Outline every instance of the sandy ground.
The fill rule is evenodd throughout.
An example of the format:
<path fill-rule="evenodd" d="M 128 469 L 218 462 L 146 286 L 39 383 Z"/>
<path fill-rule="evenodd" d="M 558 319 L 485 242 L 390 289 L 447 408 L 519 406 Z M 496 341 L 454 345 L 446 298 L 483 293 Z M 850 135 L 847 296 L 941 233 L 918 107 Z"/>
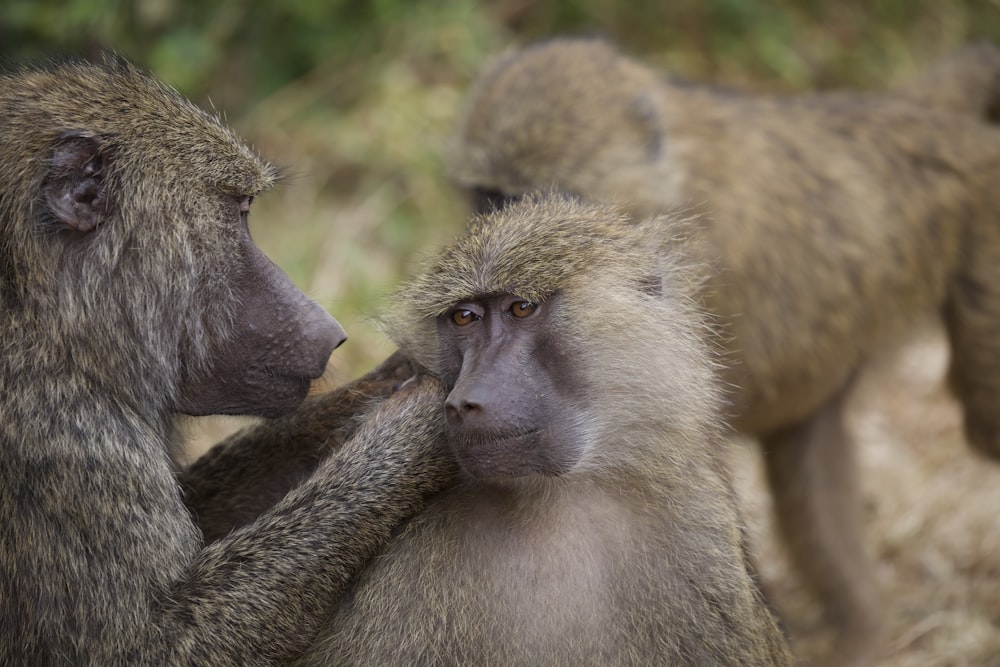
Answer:
<path fill-rule="evenodd" d="M 885 634 L 877 665 L 888 667 L 1000 667 L 1000 466 L 975 454 L 963 442 L 959 409 L 942 384 L 949 356 L 940 331 L 929 328 L 903 349 L 884 359 L 864 377 L 851 404 L 851 425 L 857 437 L 868 543 L 875 561 L 886 618 Z M 752 445 L 736 448 L 737 485 L 744 500 L 759 568 L 772 601 L 784 619 L 799 654 L 808 657 L 820 641 L 817 609 L 791 574 L 774 537 L 758 448 Z"/>

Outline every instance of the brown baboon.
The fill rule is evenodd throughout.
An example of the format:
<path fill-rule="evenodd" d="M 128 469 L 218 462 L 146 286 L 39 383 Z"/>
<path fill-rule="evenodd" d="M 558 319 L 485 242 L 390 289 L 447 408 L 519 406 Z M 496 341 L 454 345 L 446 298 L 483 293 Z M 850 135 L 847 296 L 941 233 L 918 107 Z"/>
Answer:
<path fill-rule="evenodd" d="M 996 457 L 1000 451 L 1000 236 L 1000 133 L 972 116 L 985 113 L 983 100 L 969 102 L 966 115 L 931 108 L 924 82 L 907 95 L 849 94 L 756 95 L 675 82 L 623 55 L 602 40 L 562 38 L 498 57 L 480 76 L 457 128 L 448 166 L 455 182 L 486 210 L 532 189 L 552 187 L 597 200 L 622 202 L 641 215 L 680 206 L 702 215 L 694 243 L 714 270 L 699 298 L 718 319 L 718 339 L 725 348 L 732 423 L 737 430 L 760 437 L 780 525 L 795 565 L 822 602 L 835 635 L 835 664 L 865 663 L 876 646 L 880 614 L 875 582 L 861 540 L 851 450 L 843 421 L 844 400 L 859 369 L 882 345 L 889 345 L 928 314 L 944 312 L 953 354 L 951 381 L 964 406 L 966 432 L 973 446 Z"/>
<path fill-rule="evenodd" d="M 204 498 L 231 505 L 218 480 L 226 480 L 238 494 L 264 466 L 254 454 L 275 458 L 273 434 L 241 436 L 248 454 L 230 448 L 190 471 L 178 471 L 169 456 L 174 412 L 284 415 L 296 408 L 344 335 L 337 323 L 296 289 L 251 241 L 245 224 L 251 198 L 273 184 L 277 174 L 220 122 L 123 60 L 110 56 L 103 64 L 71 63 L 18 71 L 0 79 L 0 426 L 0 665 L 281 664 L 302 653 L 353 575 L 389 538 L 394 527 L 452 477 L 455 464 L 442 443 L 445 425 L 440 382 L 421 378 L 381 405 L 366 423 L 317 433 L 312 418 L 284 420 L 281 434 L 303 460 L 300 485 L 265 511 L 261 506 L 241 527 L 206 547 L 182 499 L 183 487 L 197 512 L 209 507 Z M 384 397 L 390 379 L 377 374 L 352 389 Z M 320 462 L 315 454 L 357 427 L 349 444 Z"/>
<path fill-rule="evenodd" d="M 387 330 L 408 356 L 440 376 L 451 392 L 438 408 L 448 417 L 447 440 L 462 469 L 458 485 L 434 497 L 364 572 L 303 664 L 370 665 L 790 665 L 785 641 L 748 571 L 741 520 L 720 449 L 723 445 L 716 378 L 689 295 L 691 277 L 669 247 L 672 227 L 666 219 L 630 226 L 619 209 L 562 198 L 530 198 L 504 211 L 474 220 L 470 232 L 447 248 L 424 274 L 398 292 L 398 309 L 386 318 Z"/>

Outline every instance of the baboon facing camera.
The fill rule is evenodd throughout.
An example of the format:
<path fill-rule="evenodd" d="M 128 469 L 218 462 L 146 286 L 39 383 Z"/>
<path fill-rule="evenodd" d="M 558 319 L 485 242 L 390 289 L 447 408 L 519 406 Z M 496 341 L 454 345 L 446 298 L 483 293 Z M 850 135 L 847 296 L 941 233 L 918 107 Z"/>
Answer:
<path fill-rule="evenodd" d="M 404 353 L 442 378 L 450 393 L 438 408 L 447 415 L 446 439 L 461 469 L 458 485 L 435 496 L 361 575 L 302 664 L 371 665 L 790 665 L 786 644 L 749 571 L 740 516 L 723 460 L 719 397 L 712 360 L 690 292 L 697 279 L 678 250 L 683 224 L 665 217 L 642 223 L 630 221 L 616 208 L 559 197 L 529 197 L 505 210 L 474 219 L 469 232 L 444 250 L 425 272 L 399 291 L 385 327 Z"/>
<path fill-rule="evenodd" d="M 251 199 L 273 185 L 277 173 L 220 122 L 128 63 L 112 55 L 101 64 L 70 62 L 0 76 L 0 614 L 0 665 L 284 664 L 304 651 L 350 579 L 389 538 L 394 527 L 453 477 L 455 465 L 444 447 L 443 393 L 434 379 L 421 378 L 380 405 L 338 452 L 331 431 L 312 432 L 313 416 L 344 393 L 311 401 L 307 420 L 291 416 L 245 435 L 189 470 L 178 470 L 170 455 L 175 414 L 252 414 L 276 417 L 295 411 L 345 334 L 333 319 L 303 295 L 254 245 L 246 228 Z M 305 462 L 286 476 L 301 482 L 286 497 L 283 489 L 240 521 L 243 525 L 205 547 L 198 524 L 181 497 L 233 506 L 244 504 L 231 493 L 245 493 L 274 471 L 265 463 L 282 457 L 278 433 Z M 388 378 L 365 386 L 376 399 L 387 395 Z"/>
<path fill-rule="evenodd" d="M 714 267 L 698 298 L 716 318 L 733 427 L 760 438 L 777 516 L 794 564 L 821 601 L 837 639 L 832 664 L 865 664 L 876 646 L 881 616 L 874 578 L 861 539 L 850 441 L 844 421 L 844 406 L 853 381 L 869 359 L 929 316 L 944 314 L 952 350 L 951 383 L 964 408 L 966 434 L 974 447 L 1000 457 L 1000 149 L 1000 133 L 981 119 L 992 117 L 993 102 L 965 83 L 992 82 L 996 50 L 973 51 L 943 65 L 907 93 L 761 95 L 673 81 L 595 39 L 555 39 L 500 56 L 480 74 L 457 127 L 449 161 L 450 175 L 483 211 L 538 188 L 554 188 L 599 201 L 617 201 L 643 215 L 682 206 L 700 215 L 693 246 L 698 257 Z M 942 75 L 969 73 L 944 89 L 940 109 L 930 104 Z"/>

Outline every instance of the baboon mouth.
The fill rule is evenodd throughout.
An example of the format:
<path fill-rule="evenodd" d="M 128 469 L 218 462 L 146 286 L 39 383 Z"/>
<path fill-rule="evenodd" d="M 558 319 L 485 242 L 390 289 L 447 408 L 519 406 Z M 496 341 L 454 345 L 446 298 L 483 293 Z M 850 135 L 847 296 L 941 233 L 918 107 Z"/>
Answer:
<path fill-rule="evenodd" d="M 501 435 L 495 439 L 495 444 L 504 444 L 502 443 L 526 439 L 530 437 L 535 437 L 541 430 L 537 428 L 529 429 Z"/>
<path fill-rule="evenodd" d="M 455 441 L 468 446 L 494 446 L 514 442 L 535 436 L 540 432 L 540 428 L 531 428 L 522 430 L 502 432 L 490 431 L 468 431 L 456 433 Z"/>
<path fill-rule="evenodd" d="M 549 476 L 561 474 L 572 466 L 551 459 L 543 446 L 539 446 L 538 439 L 542 437 L 543 429 L 533 428 L 518 431 L 498 433 L 482 433 L 453 440 L 452 445 L 456 458 L 466 473 L 476 479 L 497 481 L 536 476 Z"/>
<path fill-rule="evenodd" d="M 281 382 L 296 384 L 308 384 L 318 379 L 323 376 L 326 369 L 326 364 L 320 369 L 294 369 L 280 368 L 267 365 L 264 365 L 259 367 L 250 369 L 250 373 L 259 373 L 271 380 Z"/>

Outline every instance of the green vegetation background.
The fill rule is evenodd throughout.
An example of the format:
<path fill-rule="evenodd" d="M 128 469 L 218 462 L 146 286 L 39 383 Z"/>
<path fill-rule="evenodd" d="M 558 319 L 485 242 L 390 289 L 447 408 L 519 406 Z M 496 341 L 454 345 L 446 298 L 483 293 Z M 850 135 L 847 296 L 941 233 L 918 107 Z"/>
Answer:
<path fill-rule="evenodd" d="M 391 288 L 412 269 L 413 261 L 461 229 L 466 211 L 443 178 L 441 151 L 471 77 L 488 56 L 512 44 L 563 33 L 605 34 L 652 64 L 694 78 L 773 90 L 842 87 L 876 88 L 906 80 L 935 58 L 975 38 L 1000 39 L 1000 0 L 701 0 L 647 2 L 622 0 L 360 1 L 283 0 L 279 2 L 172 0 L 108 1 L 5 0 L 0 9 L 0 57 L 8 65 L 66 55 L 94 57 L 106 48 L 122 52 L 203 105 L 215 107 L 267 156 L 288 170 L 288 181 L 254 205 L 253 232 L 259 243 L 307 292 L 331 310 L 347 327 L 353 339 L 334 356 L 341 380 L 363 371 L 392 349 L 367 323 Z"/>

